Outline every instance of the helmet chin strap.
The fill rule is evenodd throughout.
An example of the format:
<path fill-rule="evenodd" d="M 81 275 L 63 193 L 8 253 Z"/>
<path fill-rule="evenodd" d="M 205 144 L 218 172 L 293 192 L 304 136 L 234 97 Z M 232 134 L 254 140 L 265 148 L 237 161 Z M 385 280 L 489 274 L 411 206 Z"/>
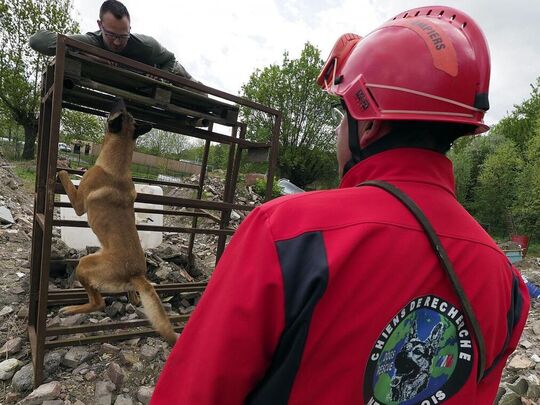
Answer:
<path fill-rule="evenodd" d="M 349 148 L 351 152 L 351 158 L 344 166 L 342 176 L 344 176 L 347 172 L 349 170 L 363 159 L 363 153 L 360 147 L 358 132 L 358 121 L 352 117 L 347 110 L 345 103 L 343 102 L 344 109 L 347 111 L 348 129 L 348 140 Z"/>

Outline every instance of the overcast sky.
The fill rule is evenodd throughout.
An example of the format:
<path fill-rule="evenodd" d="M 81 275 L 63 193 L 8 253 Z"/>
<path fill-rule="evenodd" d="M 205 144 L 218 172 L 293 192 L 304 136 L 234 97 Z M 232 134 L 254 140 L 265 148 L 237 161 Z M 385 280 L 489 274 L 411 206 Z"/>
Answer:
<path fill-rule="evenodd" d="M 408 9 L 429 4 L 418 0 L 210 0 L 184 1 L 161 0 L 124 0 L 131 15 L 132 32 L 151 35 L 169 49 L 193 76 L 207 85 L 235 94 L 239 93 L 241 86 L 255 69 L 281 62 L 283 53 L 286 49 L 292 57 L 297 57 L 307 41 L 319 47 L 325 60 L 338 35 L 349 31 L 363 36 L 394 15 Z M 530 86 L 540 74 L 540 0 L 447 0 L 440 3 L 463 10 L 478 22 L 488 39 L 492 61 L 490 96 L 491 108 L 485 119 L 488 124 L 494 124 L 530 94 Z M 97 30 L 97 17 L 102 0 L 74 0 L 75 13 L 82 32 Z"/>

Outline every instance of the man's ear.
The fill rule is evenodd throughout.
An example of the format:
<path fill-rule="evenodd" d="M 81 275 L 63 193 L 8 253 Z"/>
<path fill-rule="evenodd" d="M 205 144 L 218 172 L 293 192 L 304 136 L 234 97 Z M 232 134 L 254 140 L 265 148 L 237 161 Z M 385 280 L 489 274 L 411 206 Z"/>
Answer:
<path fill-rule="evenodd" d="M 145 123 L 135 122 L 134 136 L 133 134 L 134 139 L 148 132 L 152 129 L 152 125 Z"/>

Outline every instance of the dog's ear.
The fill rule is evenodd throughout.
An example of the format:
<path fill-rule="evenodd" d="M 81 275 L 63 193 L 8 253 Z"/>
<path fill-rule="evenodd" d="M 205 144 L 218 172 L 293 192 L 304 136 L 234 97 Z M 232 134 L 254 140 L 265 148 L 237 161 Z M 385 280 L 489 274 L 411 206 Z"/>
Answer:
<path fill-rule="evenodd" d="M 148 132 L 152 129 L 152 125 L 145 123 L 138 122 L 136 121 L 134 125 L 135 125 L 135 127 L 133 137 L 135 139 L 140 136 Z"/>
<path fill-rule="evenodd" d="M 111 113 L 107 119 L 107 124 L 108 132 L 116 134 L 122 132 L 123 118 L 124 112 L 120 111 L 118 112 Z"/>
<path fill-rule="evenodd" d="M 126 107 L 124 102 L 122 98 L 118 97 L 114 100 L 108 119 L 107 117 L 107 122 L 108 132 L 116 133 L 120 133 L 122 129 L 123 120 L 123 116 L 126 111 Z"/>
<path fill-rule="evenodd" d="M 120 97 L 116 97 L 113 102 L 110 113 L 110 115 L 112 115 L 118 112 L 122 112 L 126 111 L 126 107 L 123 98 Z"/>

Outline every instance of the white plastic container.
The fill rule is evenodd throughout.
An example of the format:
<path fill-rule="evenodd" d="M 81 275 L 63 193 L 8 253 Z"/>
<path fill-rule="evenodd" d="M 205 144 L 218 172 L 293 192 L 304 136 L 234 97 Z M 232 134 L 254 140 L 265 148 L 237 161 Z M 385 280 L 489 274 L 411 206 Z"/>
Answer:
<path fill-rule="evenodd" d="M 98 238 L 90 228 L 68 227 L 60 227 L 62 241 L 66 243 L 71 248 L 80 250 L 84 249 L 88 246 L 100 246 Z M 140 241 L 143 249 L 154 248 L 162 243 L 163 237 L 162 232 L 138 231 Z M 141 213 L 136 212 L 135 215 L 136 224 L 146 225 L 163 226 L 163 214 Z M 135 188 L 138 193 L 158 195 L 163 195 L 163 189 L 158 186 L 136 183 Z M 62 220 L 87 220 L 86 214 L 79 217 L 72 208 L 68 208 L 60 207 L 60 215 Z M 158 210 L 162 210 L 163 206 L 159 205 L 140 203 L 135 203 L 135 207 L 142 208 L 149 208 Z M 60 202 L 69 202 L 67 195 L 60 195 Z M 78 185 L 80 180 L 73 180 L 74 184 Z"/>

